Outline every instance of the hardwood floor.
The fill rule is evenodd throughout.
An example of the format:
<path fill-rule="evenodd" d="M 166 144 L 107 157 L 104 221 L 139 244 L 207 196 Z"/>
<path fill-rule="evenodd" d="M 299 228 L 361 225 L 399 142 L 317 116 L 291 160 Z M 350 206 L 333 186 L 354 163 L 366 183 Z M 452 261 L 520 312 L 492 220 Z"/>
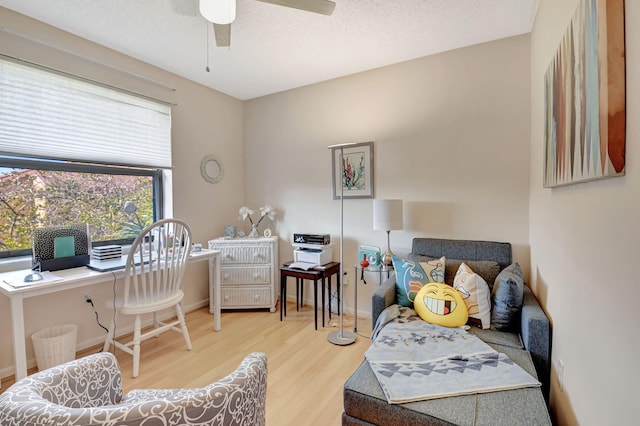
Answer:
<path fill-rule="evenodd" d="M 284 321 L 279 321 L 279 312 L 257 311 L 229 311 L 221 314 L 222 331 L 213 332 L 213 318 L 206 307 L 187 314 L 187 322 L 193 346 L 192 351 L 187 351 L 181 333 L 168 332 L 142 343 L 139 378 L 131 378 L 132 357 L 119 350 L 115 350 L 122 371 L 124 392 L 137 388 L 171 388 L 202 387 L 231 373 L 247 354 L 256 351 L 266 352 L 268 358 L 267 425 L 340 425 L 343 408 L 342 392 L 344 383 L 363 359 L 363 354 L 369 346 L 370 320 L 358 318 L 358 337 L 354 344 L 346 346 L 335 346 L 326 340 L 328 333 L 339 328 L 339 319 L 335 316 L 325 328 L 314 330 L 313 307 L 307 306 L 297 312 L 294 304 L 289 303 Z M 344 330 L 352 330 L 353 318 L 345 315 Z M 13 378 L 2 378 L 2 392 L 13 382 Z M 81 356 L 98 351 L 101 347 L 77 354 Z"/>

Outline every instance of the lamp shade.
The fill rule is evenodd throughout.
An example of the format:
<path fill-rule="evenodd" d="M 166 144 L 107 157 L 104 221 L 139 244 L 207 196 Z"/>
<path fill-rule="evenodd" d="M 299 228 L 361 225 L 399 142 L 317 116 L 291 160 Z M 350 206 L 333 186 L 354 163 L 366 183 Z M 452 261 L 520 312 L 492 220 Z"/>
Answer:
<path fill-rule="evenodd" d="M 235 20 L 236 14 L 236 0 L 199 0 L 199 9 L 202 16 L 209 21 L 218 24 L 223 24 L 221 25 L 229 24 Z"/>
<path fill-rule="evenodd" d="M 373 199 L 373 230 L 398 230 L 403 229 L 403 201 L 399 199 L 390 199 L 386 200 L 378 199 Z"/>

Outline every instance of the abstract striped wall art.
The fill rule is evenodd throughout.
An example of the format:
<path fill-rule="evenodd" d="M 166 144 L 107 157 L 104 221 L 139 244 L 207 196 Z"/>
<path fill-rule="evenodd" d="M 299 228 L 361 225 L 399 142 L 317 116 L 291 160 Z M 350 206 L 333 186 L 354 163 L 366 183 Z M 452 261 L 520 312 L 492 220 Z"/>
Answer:
<path fill-rule="evenodd" d="M 545 74 L 545 116 L 544 187 L 553 187 L 609 177 L 625 175 L 626 118 L 625 111 L 626 82 L 625 69 L 624 0 L 581 0 L 565 33 L 560 45 Z"/>

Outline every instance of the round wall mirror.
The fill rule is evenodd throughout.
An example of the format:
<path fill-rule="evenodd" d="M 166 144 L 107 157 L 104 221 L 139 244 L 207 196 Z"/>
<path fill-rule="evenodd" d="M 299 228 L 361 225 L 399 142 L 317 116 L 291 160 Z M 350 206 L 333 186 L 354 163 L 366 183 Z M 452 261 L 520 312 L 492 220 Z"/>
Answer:
<path fill-rule="evenodd" d="M 204 180 L 210 183 L 216 183 L 221 181 L 223 176 L 223 168 L 221 162 L 215 156 L 209 155 L 203 158 L 200 166 L 201 174 Z"/>

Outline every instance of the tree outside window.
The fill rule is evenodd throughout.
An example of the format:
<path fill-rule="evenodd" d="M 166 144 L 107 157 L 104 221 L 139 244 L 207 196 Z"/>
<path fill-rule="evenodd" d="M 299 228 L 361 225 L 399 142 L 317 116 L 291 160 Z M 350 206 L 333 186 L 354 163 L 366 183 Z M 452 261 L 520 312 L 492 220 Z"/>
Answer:
<path fill-rule="evenodd" d="M 82 223 L 90 225 L 91 241 L 116 241 L 135 238 L 143 227 L 154 222 L 154 178 L 153 171 L 149 171 L 147 175 L 99 173 L 100 166 L 95 166 L 96 172 L 81 172 L 62 170 L 45 170 L 22 168 L 0 168 L 0 256 L 22 254 L 31 247 L 33 229 L 38 227 Z M 137 207 L 133 214 L 124 212 L 124 206 L 128 201 Z"/>

